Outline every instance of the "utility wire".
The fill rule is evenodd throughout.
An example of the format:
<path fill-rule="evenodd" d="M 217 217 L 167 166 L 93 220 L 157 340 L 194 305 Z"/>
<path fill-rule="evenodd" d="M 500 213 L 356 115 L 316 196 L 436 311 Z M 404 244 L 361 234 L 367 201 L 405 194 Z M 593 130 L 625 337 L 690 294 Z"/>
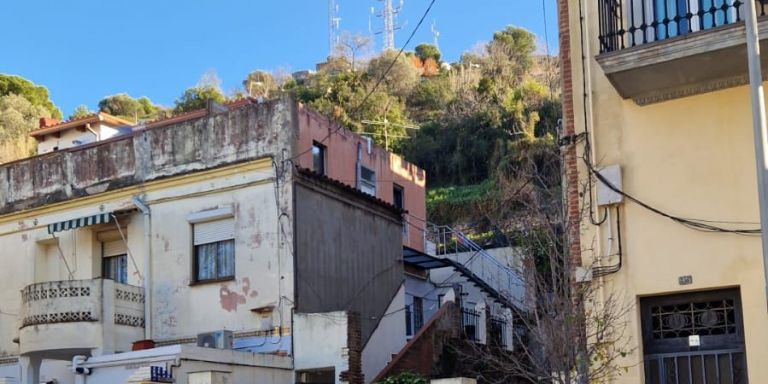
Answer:
<path fill-rule="evenodd" d="M 547 60 L 549 60 L 550 55 L 550 51 L 548 35 L 547 11 L 546 8 L 546 0 L 542 0 L 542 7 L 544 26 L 545 50 L 546 49 Z"/>
<path fill-rule="evenodd" d="M 692 229 L 705 232 L 710 232 L 731 233 L 745 235 L 760 235 L 761 229 L 748 229 L 728 228 L 712 224 L 717 222 L 709 220 L 694 219 L 681 217 L 670 214 L 650 205 L 627 193 L 618 188 L 592 166 L 585 157 L 584 161 L 590 172 L 601 182 L 613 191 L 621 195 L 629 200 L 654 213 L 672 220 L 680 224 Z"/>
<path fill-rule="evenodd" d="M 384 73 L 379 77 L 371 90 L 367 93 L 363 99 L 349 114 L 351 116 L 358 113 L 370 97 L 378 88 L 383 81 L 394 66 L 399 58 L 403 53 L 405 49 L 409 44 L 427 16 L 432 8 L 436 0 L 431 0 L 428 6 L 406 41 L 402 46 L 395 57 L 386 69 Z M 322 144 L 331 137 L 331 135 L 336 133 L 343 128 L 343 125 L 338 124 L 337 128 L 327 134 L 323 139 L 318 142 Z M 284 161 L 290 162 L 311 151 L 313 147 L 310 147 L 303 151 Z"/>

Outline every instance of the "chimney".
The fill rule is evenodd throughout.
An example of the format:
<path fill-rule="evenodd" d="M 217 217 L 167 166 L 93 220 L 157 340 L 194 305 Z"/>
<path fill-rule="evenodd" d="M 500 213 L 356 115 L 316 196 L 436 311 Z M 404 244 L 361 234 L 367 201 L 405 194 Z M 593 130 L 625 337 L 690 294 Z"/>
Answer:
<path fill-rule="evenodd" d="M 39 120 L 39 128 L 43 128 L 59 124 L 60 120 L 53 118 L 41 117 Z"/>

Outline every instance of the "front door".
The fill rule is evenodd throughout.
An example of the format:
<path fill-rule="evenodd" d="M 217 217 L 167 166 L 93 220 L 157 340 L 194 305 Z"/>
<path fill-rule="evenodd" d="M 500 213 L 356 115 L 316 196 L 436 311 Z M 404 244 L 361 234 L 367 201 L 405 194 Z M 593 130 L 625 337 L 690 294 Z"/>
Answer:
<path fill-rule="evenodd" d="M 645 380 L 646 384 L 747 384 L 747 372 L 740 296 L 738 288 L 721 290 L 641 298 L 640 303 L 642 320 Z"/>

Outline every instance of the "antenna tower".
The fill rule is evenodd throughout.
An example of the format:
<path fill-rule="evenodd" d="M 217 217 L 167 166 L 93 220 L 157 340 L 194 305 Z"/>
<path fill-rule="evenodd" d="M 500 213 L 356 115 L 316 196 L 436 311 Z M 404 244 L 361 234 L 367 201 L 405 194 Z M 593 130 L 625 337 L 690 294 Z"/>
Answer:
<path fill-rule="evenodd" d="M 328 0 L 328 38 L 329 50 L 328 57 L 332 57 L 334 54 L 337 46 L 339 42 L 338 31 L 340 27 L 340 23 L 341 19 L 338 15 L 339 11 L 339 7 L 335 0 Z"/>
<path fill-rule="evenodd" d="M 433 19 L 433 22 L 431 26 L 431 31 L 433 35 L 433 45 L 437 48 L 439 48 L 438 41 L 439 35 L 440 37 L 440 32 L 437 30 L 435 21 Z"/>
<path fill-rule="evenodd" d="M 382 17 L 384 22 L 384 26 L 383 30 L 376 33 L 377 34 L 383 34 L 382 50 L 395 50 L 394 37 L 394 31 L 400 28 L 395 19 L 397 14 L 399 14 L 403 5 L 403 0 L 400 0 L 400 3 L 398 7 L 394 7 L 391 0 L 378 0 L 383 2 L 383 8 L 381 13 L 376 16 Z"/>

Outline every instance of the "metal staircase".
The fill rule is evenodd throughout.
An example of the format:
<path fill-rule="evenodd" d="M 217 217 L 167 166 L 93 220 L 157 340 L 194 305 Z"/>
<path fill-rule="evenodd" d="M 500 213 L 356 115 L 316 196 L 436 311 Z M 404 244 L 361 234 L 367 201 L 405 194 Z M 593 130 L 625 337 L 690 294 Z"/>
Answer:
<path fill-rule="evenodd" d="M 521 272 L 494 257 L 460 231 L 447 226 L 430 225 L 429 229 L 425 235 L 428 246 L 427 253 L 445 261 L 470 282 L 503 305 L 511 309 L 523 307 L 524 287 Z"/>

